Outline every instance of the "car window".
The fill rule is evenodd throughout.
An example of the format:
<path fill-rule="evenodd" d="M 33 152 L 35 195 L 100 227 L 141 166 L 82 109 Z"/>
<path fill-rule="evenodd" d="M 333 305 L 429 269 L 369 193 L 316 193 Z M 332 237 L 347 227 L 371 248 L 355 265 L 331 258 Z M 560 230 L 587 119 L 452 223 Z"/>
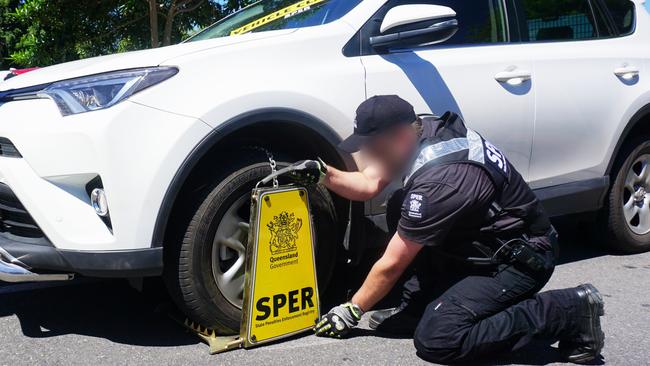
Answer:
<path fill-rule="evenodd" d="M 240 35 L 248 33 L 285 29 L 301 28 L 320 25 L 332 22 L 342 17 L 359 4 L 362 0 L 261 0 L 212 25 L 186 41 L 197 41 L 215 38 Z"/>
<path fill-rule="evenodd" d="M 614 29 L 610 21 L 607 20 L 608 16 L 605 12 L 604 8 L 596 2 L 592 2 L 592 8 L 596 23 L 598 27 L 598 38 L 607 38 L 612 37 L 618 34 L 618 31 Z"/>
<path fill-rule="evenodd" d="M 612 18 L 614 24 L 621 35 L 626 35 L 632 33 L 634 29 L 635 19 L 635 7 L 633 2 L 629 0 L 603 0 Z"/>
<path fill-rule="evenodd" d="M 598 38 L 598 28 L 589 0 L 518 0 L 519 16 L 524 18 L 519 20 L 524 23 L 524 32 L 521 36 L 523 41 L 536 42 L 582 40 Z"/>
<path fill-rule="evenodd" d="M 505 42 L 507 39 L 507 27 L 502 6 L 503 2 L 499 0 L 467 0 L 463 1 L 455 0 L 437 0 L 428 2 L 432 4 L 446 6 L 455 10 L 457 14 L 456 18 L 459 23 L 459 30 L 453 37 L 444 43 L 448 45 L 459 44 L 471 44 L 494 43 Z"/>

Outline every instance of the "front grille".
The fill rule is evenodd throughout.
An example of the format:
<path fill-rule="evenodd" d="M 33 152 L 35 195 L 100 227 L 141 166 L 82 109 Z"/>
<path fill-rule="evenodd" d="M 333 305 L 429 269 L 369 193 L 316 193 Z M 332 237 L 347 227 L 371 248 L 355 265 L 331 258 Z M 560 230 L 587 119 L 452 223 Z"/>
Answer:
<path fill-rule="evenodd" d="M 18 199 L 10 188 L 6 184 L 0 183 L 0 234 L 6 236 L 12 236 L 12 239 L 21 238 L 30 239 L 30 241 L 47 241 L 47 239 L 42 231 L 37 224 Z"/>
<path fill-rule="evenodd" d="M 21 158 L 22 157 L 15 146 L 9 139 L 4 137 L 0 137 L 0 156 L 7 157 L 17 158 Z"/>

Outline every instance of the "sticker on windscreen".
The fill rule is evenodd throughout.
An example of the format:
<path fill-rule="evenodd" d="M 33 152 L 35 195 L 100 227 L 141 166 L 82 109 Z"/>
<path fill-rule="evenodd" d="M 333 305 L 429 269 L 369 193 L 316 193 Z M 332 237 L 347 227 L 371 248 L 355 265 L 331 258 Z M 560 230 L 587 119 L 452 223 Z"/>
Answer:
<path fill-rule="evenodd" d="M 647 11 L 650 13 L 650 1 L 646 0 L 645 4 L 644 4 Z"/>
<path fill-rule="evenodd" d="M 321 3 L 328 1 L 329 0 L 304 0 L 269 14 L 268 14 L 230 32 L 230 35 L 239 35 L 248 33 L 260 27 L 281 19 L 288 19 L 295 16 L 310 10 L 312 6 Z"/>

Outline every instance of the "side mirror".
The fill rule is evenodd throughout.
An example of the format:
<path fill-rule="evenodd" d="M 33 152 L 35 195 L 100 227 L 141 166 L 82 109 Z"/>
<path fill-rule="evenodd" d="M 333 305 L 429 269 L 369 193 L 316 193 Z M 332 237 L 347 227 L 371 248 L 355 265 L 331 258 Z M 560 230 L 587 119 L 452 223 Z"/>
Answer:
<path fill-rule="evenodd" d="M 457 15 L 453 9 L 444 6 L 434 5 L 415 4 L 397 6 L 389 10 L 382 23 L 380 29 L 381 35 L 375 36 L 370 38 L 370 44 L 375 48 L 386 50 L 392 48 L 402 47 L 425 46 L 443 42 L 451 38 L 458 30 L 458 23 L 456 19 L 452 19 L 435 23 L 435 20 L 453 18 Z"/>

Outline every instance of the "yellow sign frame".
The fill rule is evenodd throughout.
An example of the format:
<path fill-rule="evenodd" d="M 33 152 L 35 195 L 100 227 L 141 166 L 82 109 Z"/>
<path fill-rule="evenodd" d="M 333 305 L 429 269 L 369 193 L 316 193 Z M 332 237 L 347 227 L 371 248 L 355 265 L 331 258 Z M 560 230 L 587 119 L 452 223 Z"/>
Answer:
<path fill-rule="evenodd" d="M 315 238 L 309 203 L 308 191 L 301 187 L 286 186 L 277 188 L 257 188 L 253 190 L 252 196 L 250 228 L 246 259 L 246 271 L 240 335 L 246 348 L 292 336 L 313 329 L 320 316 L 320 303 L 317 280 L 315 256 Z M 260 320 L 260 316 L 271 316 L 275 319 L 271 321 Z M 273 281 L 275 275 L 283 281 Z"/>

